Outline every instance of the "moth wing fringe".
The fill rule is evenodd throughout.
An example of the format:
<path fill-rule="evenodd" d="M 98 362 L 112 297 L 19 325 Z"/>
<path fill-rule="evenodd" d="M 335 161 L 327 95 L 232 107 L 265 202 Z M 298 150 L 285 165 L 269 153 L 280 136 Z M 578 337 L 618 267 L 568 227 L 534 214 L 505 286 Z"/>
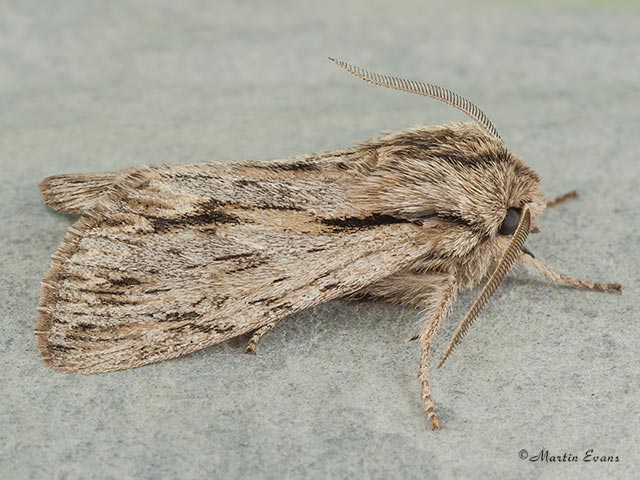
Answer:
<path fill-rule="evenodd" d="M 96 175 L 73 174 L 69 175 L 58 175 L 46 178 L 41 184 L 41 189 L 46 202 L 47 198 L 57 206 L 63 207 L 63 198 L 70 199 L 75 197 L 71 194 L 68 198 L 61 194 L 56 201 L 57 192 L 65 182 L 81 185 L 80 177 L 94 177 L 92 185 L 101 183 L 107 190 L 102 190 L 99 204 L 95 204 L 93 208 L 78 219 L 68 230 L 58 248 L 52 256 L 52 261 L 50 267 L 41 283 L 42 287 L 38 310 L 38 318 L 35 330 L 37 341 L 37 347 L 45 363 L 56 370 L 63 371 L 68 371 L 53 362 L 48 336 L 52 325 L 52 304 L 58 276 L 66 260 L 75 250 L 85 231 L 96 225 L 99 220 L 122 199 L 126 197 L 129 193 L 144 184 L 146 180 L 144 173 L 146 169 L 142 168 L 122 175 L 118 177 L 112 174 Z M 69 210 L 60 210 L 66 213 L 76 213 Z M 80 191 L 81 187 L 77 187 L 76 194 Z M 56 208 L 47 202 L 52 208 Z"/>

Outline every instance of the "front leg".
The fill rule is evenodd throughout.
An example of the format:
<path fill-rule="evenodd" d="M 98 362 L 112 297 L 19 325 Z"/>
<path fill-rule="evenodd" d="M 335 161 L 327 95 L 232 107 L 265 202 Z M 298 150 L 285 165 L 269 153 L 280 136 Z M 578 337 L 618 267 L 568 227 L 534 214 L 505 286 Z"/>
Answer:
<path fill-rule="evenodd" d="M 520 255 L 520 260 L 524 263 L 529 265 L 535 268 L 546 277 L 554 282 L 568 285 L 575 288 L 580 288 L 601 291 L 612 291 L 620 293 L 622 289 L 621 285 L 617 283 L 599 283 L 581 280 L 554 272 L 541 262 L 525 252 Z"/>
<path fill-rule="evenodd" d="M 428 377 L 428 363 L 431 344 L 434 339 L 443 320 L 448 313 L 457 292 L 457 283 L 454 276 L 443 274 L 417 274 L 408 272 L 397 274 L 367 288 L 366 293 L 385 300 L 411 306 L 423 306 L 426 321 L 423 331 L 417 336 L 422 348 L 418 375 L 421 385 L 421 395 L 426 413 L 434 430 L 440 428 L 440 422 L 436 414 Z"/>
<path fill-rule="evenodd" d="M 427 322 L 424 329 L 420 334 L 419 339 L 422 347 L 420 365 L 418 374 L 421 384 L 421 392 L 423 401 L 428 417 L 431 421 L 433 430 L 440 428 L 440 423 L 436 415 L 434 403 L 432 399 L 428 377 L 428 363 L 431 344 L 434 339 L 443 320 L 449 312 L 453 301 L 456 295 L 456 284 L 455 277 L 451 276 L 446 279 L 439 287 L 439 298 L 434 298 L 435 302 L 430 302 L 425 311 Z"/>
<path fill-rule="evenodd" d="M 555 206 L 569 199 L 573 199 L 577 198 L 578 195 L 576 190 L 572 190 L 564 194 L 560 195 L 559 195 L 553 198 L 546 201 L 546 206 L 547 208 Z"/>

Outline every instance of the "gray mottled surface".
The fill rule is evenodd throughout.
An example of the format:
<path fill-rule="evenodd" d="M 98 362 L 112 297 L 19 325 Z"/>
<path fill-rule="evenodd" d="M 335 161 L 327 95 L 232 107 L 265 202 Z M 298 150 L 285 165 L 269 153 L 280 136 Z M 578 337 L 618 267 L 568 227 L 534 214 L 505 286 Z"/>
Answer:
<path fill-rule="evenodd" d="M 626 478 L 636 474 L 640 458 L 638 277 L 639 217 L 639 148 L 640 8 L 631 2 L 516 2 L 340 2 L 49 1 L 0 2 L 0 139 L 1 261 L 0 478 L 304 478 L 446 478 L 468 476 L 479 478 Z M 33 334 L 41 279 L 71 219 L 42 206 L 36 184 L 53 173 L 111 170 L 148 163 L 180 163 L 232 159 L 265 159 L 343 147 L 384 130 L 463 119 L 461 114 L 427 99 L 375 88 L 348 76 L 325 60 L 330 54 L 378 71 L 440 83 L 471 97 L 488 112 L 509 145 L 540 173 L 549 196 L 577 187 L 582 198 L 548 212 L 531 246 L 548 265 L 579 277 L 621 282 L 627 288 L 621 297 L 553 287 L 525 270 L 511 276 L 461 347 L 444 368 L 433 375 L 434 393 L 445 429 L 429 432 L 420 404 L 417 381 L 418 347 L 401 341 L 415 332 L 418 314 L 414 311 L 371 303 L 332 302 L 290 318 L 264 339 L 256 358 L 226 344 L 180 359 L 135 370 L 89 377 L 63 375 L 47 369 L 39 359 Z M 544 448 L 557 455 L 587 451 L 620 457 L 614 464 L 533 463 L 517 457 L 522 448 L 533 454 Z M 435 347 L 439 353 L 475 294 L 461 296 Z"/>

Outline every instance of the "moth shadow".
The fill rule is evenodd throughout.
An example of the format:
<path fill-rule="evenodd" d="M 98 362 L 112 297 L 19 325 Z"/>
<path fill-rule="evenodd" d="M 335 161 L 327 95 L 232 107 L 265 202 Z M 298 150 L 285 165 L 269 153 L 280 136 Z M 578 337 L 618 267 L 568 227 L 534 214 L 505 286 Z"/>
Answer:
<path fill-rule="evenodd" d="M 324 303 L 286 317 L 261 339 L 256 349 L 257 356 L 268 355 L 291 351 L 310 353 L 315 350 L 339 349 L 347 345 L 352 349 L 361 346 L 365 349 L 372 345 L 379 347 L 391 344 L 402 344 L 405 338 L 414 334 L 413 324 L 417 315 L 417 310 L 370 300 L 352 300 L 340 299 Z M 243 353 L 253 333 L 247 333 L 231 338 L 222 344 L 206 349 L 209 353 L 218 350 Z"/>

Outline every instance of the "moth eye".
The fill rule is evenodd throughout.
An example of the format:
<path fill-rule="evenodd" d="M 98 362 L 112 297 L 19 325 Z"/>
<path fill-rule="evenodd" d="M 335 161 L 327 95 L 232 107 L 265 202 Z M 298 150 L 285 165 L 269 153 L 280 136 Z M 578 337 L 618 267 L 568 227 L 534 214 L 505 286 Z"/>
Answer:
<path fill-rule="evenodd" d="M 521 208 L 509 208 L 503 221 L 499 229 L 498 233 L 502 235 L 512 235 L 516 231 L 520 218 L 521 212 Z"/>

